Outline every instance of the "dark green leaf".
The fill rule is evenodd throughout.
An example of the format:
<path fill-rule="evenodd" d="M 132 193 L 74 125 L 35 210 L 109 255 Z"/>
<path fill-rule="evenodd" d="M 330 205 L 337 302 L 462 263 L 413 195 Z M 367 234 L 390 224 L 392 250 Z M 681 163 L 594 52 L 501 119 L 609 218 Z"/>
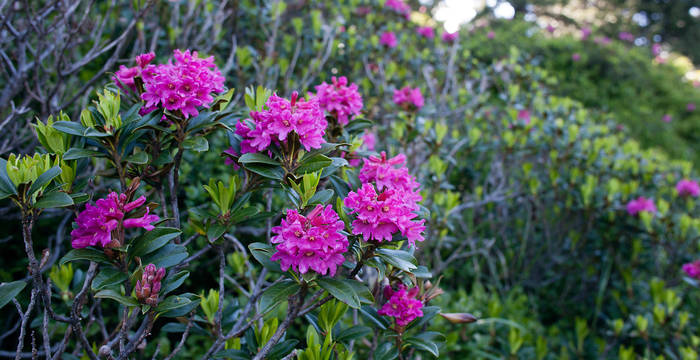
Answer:
<path fill-rule="evenodd" d="M 10 179 L 7 173 L 7 160 L 0 158 L 0 199 L 7 197 L 11 195 L 16 195 L 17 193 L 16 188 L 14 184 Z"/>
<path fill-rule="evenodd" d="M 114 300 L 124 305 L 129 306 L 138 306 L 138 303 L 136 299 L 122 295 L 113 290 L 109 289 L 105 289 L 98 292 L 94 295 L 97 298 L 105 298 L 109 299 Z"/>
<path fill-rule="evenodd" d="M 60 260 L 59 264 L 62 265 L 68 262 L 79 260 L 85 260 L 108 264 L 110 263 L 110 261 L 103 252 L 92 248 L 84 248 L 80 249 L 74 249 L 70 251 Z"/>
<path fill-rule="evenodd" d="M 143 260 L 144 265 L 152 263 L 159 268 L 161 267 L 166 268 L 179 264 L 188 257 L 187 249 L 183 246 L 170 243 L 156 251 L 156 252 L 146 256 Z"/>
<path fill-rule="evenodd" d="M 34 205 L 37 208 L 52 208 L 69 206 L 74 204 L 73 200 L 68 194 L 59 191 L 55 191 L 50 193 L 44 194 L 40 197 Z"/>
<path fill-rule="evenodd" d="M 99 271 L 92 284 L 92 289 L 96 291 L 116 284 L 120 284 L 125 282 L 128 278 L 127 274 L 116 269 L 112 267 L 107 267 Z"/>
<path fill-rule="evenodd" d="M 372 333 L 372 328 L 365 326 L 352 326 L 341 331 L 336 335 L 334 340 L 338 342 L 348 342 L 352 340 L 357 340 L 367 336 Z"/>
<path fill-rule="evenodd" d="M 349 133 L 359 133 L 360 131 L 370 127 L 373 125 L 373 122 L 369 120 L 363 119 L 357 119 L 350 121 L 346 126 L 345 124 L 344 129 Z"/>
<path fill-rule="evenodd" d="M 359 309 L 361 305 L 359 295 L 355 291 L 354 287 L 346 283 L 345 281 L 331 278 L 320 278 L 316 280 L 320 287 L 329 292 L 332 296 L 353 308 Z"/>
<path fill-rule="evenodd" d="M 125 158 L 124 161 L 138 165 L 145 164 L 148 162 L 149 158 L 148 154 L 145 152 L 141 151 L 133 154 L 132 155 Z"/>
<path fill-rule="evenodd" d="M 61 174 L 62 170 L 59 166 L 54 166 L 46 171 L 40 175 L 38 177 L 31 185 L 28 191 L 28 194 L 31 195 L 38 191 L 52 180 L 57 176 Z M 72 205 L 72 199 L 71 202 Z"/>
<path fill-rule="evenodd" d="M 318 154 L 314 156 L 304 160 L 302 162 L 298 167 L 295 172 L 300 175 L 307 173 L 312 173 L 320 170 L 332 164 L 332 160 L 326 156 L 321 154 Z"/>
<path fill-rule="evenodd" d="M 281 272 L 279 263 L 270 260 L 270 258 L 274 252 L 274 249 L 271 245 L 262 243 L 251 243 L 248 247 L 251 253 L 256 260 L 262 265 L 270 271 Z"/>
<path fill-rule="evenodd" d="M 165 295 L 181 286 L 184 282 L 190 275 L 189 271 L 182 271 L 173 275 L 169 275 L 163 280 L 160 294 Z"/>
<path fill-rule="evenodd" d="M 104 154 L 98 151 L 91 150 L 78 148 L 70 148 L 63 156 L 63 160 L 75 160 L 85 158 L 104 157 Z"/>
<path fill-rule="evenodd" d="M 323 189 L 325 190 L 317 191 L 309 200 L 309 205 L 318 204 L 325 204 L 329 201 L 330 201 L 334 194 L 333 190 L 329 189 Z"/>
<path fill-rule="evenodd" d="M 67 121 L 58 121 L 53 123 L 53 128 L 57 130 L 68 134 L 82 137 L 85 129 L 81 124 L 75 122 Z"/>
<path fill-rule="evenodd" d="M 288 339 L 284 341 L 277 344 L 272 347 L 267 357 L 272 360 L 277 360 L 281 359 L 285 356 L 291 352 L 298 343 L 298 340 L 292 339 Z"/>
<path fill-rule="evenodd" d="M 280 165 L 279 162 L 261 153 L 247 153 L 240 156 L 238 161 L 242 164 L 257 163 L 273 165 Z"/>
<path fill-rule="evenodd" d="M 171 240 L 177 237 L 182 232 L 175 228 L 163 227 L 159 227 L 145 233 L 139 237 L 133 240 L 131 246 L 128 251 L 130 258 L 137 256 L 141 257 L 157 250 L 164 246 Z"/>
<path fill-rule="evenodd" d="M 24 289 L 26 285 L 25 281 L 20 280 L 15 282 L 4 283 L 0 284 L 0 308 L 4 307 L 8 303 L 13 299 Z"/>
<path fill-rule="evenodd" d="M 168 297 L 164 299 L 159 303 L 156 308 L 156 312 L 161 313 L 176 309 L 187 305 L 193 302 L 188 298 L 184 296 L 174 295 Z"/>
<path fill-rule="evenodd" d="M 280 181 L 284 180 L 285 173 L 283 169 L 279 166 L 275 166 L 264 164 L 252 163 L 247 164 L 243 164 L 243 167 L 252 172 L 267 178 L 275 180 Z"/>
<path fill-rule="evenodd" d="M 388 249 L 382 248 L 375 251 L 376 254 L 385 261 L 394 266 L 404 271 L 409 272 L 413 270 L 417 269 L 415 257 L 407 252 L 402 250 L 398 250 Z"/>
<path fill-rule="evenodd" d="M 242 360 L 248 360 L 252 358 L 247 352 L 240 350 L 230 349 L 220 351 L 213 355 L 213 358 L 218 359 Z"/>
<path fill-rule="evenodd" d="M 183 143 L 184 149 L 192 150 L 197 152 L 201 152 L 209 150 L 209 144 L 206 138 L 202 136 L 197 136 L 197 137 L 186 139 Z"/>
<path fill-rule="evenodd" d="M 283 301 L 287 300 L 288 297 L 293 294 L 299 289 L 299 285 L 295 282 L 289 279 L 286 279 L 271 286 L 265 290 L 260 299 L 260 311 L 264 313 L 276 306 Z"/>

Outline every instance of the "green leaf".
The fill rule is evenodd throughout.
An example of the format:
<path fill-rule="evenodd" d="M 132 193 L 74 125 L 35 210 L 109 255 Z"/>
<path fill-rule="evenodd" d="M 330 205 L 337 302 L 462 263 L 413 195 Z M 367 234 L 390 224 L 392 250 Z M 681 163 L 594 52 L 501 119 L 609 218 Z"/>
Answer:
<path fill-rule="evenodd" d="M 188 277 L 189 277 L 190 273 L 189 271 L 181 271 L 176 274 L 167 276 L 163 281 L 161 290 L 160 294 L 165 295 L 181 286 Z"/>
<path fill-rule="evenodd" d="M 322 154 L 318 154 L 314 156 L 304 160 L 302 162 L 297 168 L 295 172 L 298 174 L 312 173 L 320 170 L 332 164 L 333 161 L 328 157 Z"/>
<path fill-rule="evenodd" d="M 59 262 L 60 265 L 64 265 L 65 263 L 80 260 L 85 260 L 108 264 L 110 263 L 110 261 L 105 254 L 101 251 L 91 248 L 83 248 L 81 249 L 74 249 L 68 252 Z"/>
<path fill-rule="evenodd" d="M 338 342 L 348 342 L 352 340 L 357 340 L 367 336 L 373 332 L 372 328 L 365 326 L 352 326 L 341 331 L 336 335 L 334 340 Z"/>
<path fill-rule="evenodd" d="M 32 183 L 28 191 L 28 194 L 31 195 L 38 191 L 56 177 L 61 174 L 62 170 L 59 166 L 54 166 L 38 176 L 36 180 Z M 72 199 L 71 202 L 72 205 Z"/>
<path fill-rule="evenodd" d="M 202 136 L 197 136 L 197 137 L 186 139 L 183 143 L 183 148 L 185 149 L 192 150 L 197 152 L 201 152 L 209 150 L 209 144 L 206 138 Z"/>
<path fill-rule="evenodd" d="M 238 209 L 230 215 L 230 220 L 232 224 L 234 224 L 242 221 L 246 219 L 259 213 L 260 209 L 254 206 L 249 206 L 251 207 L 247 207 L 239 209 Z"/>
<path fill-rule="evenodd" d="M 112 267 L 108 267 L 101 270 L 100 271 L 95 278 L 92 284 L 92 289 L 97 291 L 110 286 L 117 284 L 124 283 L 128 278 L 127 274 L 116 269 Z"/>
<path fill-rule="evenodd" d="M 11 195 L 16 195 L 17 193 L 16 188 L 14 184 L 10 179 L 7 173 L 7 160 L 0 158 L 0 199 L 7 197 Z"/>
<path fill-rule="evenodd" d="M 213 355 L 213 358 L 217 359 L 240 360 L 249 360 L 251 359 L 250 355 L 246 352 L 242 350 L 230 349 L 222 350 Z"/>
<path fill-rule="evenodd" d="M 153 263 L 157 267 L 169 268 L 180 263 L 188 257 L 187 249 L 183 246 L 170 243 L 156 251 L 156 252 L 146 256 L 143 260 L 144 265 L 145 264 Z"/>
<path fill-rule="evenodd" d="M 363 283 L 355 280 L 347 279 L 348 280 L 343 280 L 346 284 L 350 285 L 353 289 L 353 290 L 360 300 L 360 302 L 366 304 L 370 304 L 374 303 L 374 298 L 369 288 Z"/>
<path fill-rule="evenodd" d="M 20 280 L 15 282 L 4 283 L 0 284 L 0 308 L 4 307 L 8 303 L 13 299 L 24 289 L 26 285 L 25 281 Z"/>
<path fill-rule="evenodd" d="M 273 308 L 293 294 L 299 289 L 299 284 L 290 279 L 286 279 L 271 286 L 265 290 L 260 299 L 260 311 L 264 313 Z"/>
<path fill-rule="evenodd" d="M 213 223 L 215 224 L 211 224 L 207 230 L 207 238 L 209 242 L 213 242 L 220 238 L 226 231 L 227 230 L 226 226 L 222 225 L 218 223 Z"/>
<path fill-rule="evenodd" d="M 279 263 L 270 260 L 270 258 L 274 252 L 274 249 L 271 245 L 257 242 L 258 243 L 251 243 L 248 247 L 251 253 L 256 260 L 270 271 L 281 272 L 281 269 Z"/>
<path fill-rule="evenodd" d="M 68 134 L 82 137 L 85 129 L 81 124 L 75 122 L 69 121 L 58 121 L 53 123 L 53 128 L 57 130 Z"/>
<path fill-rule="evenodd" d="M 378 346 L 375 352 L 374 357 L 375 360 L 392 360 L 398 358 L 398 349 L 390 342 L 386 342 Z"/>
<path fill-rule="evenodd" d="M 157 250 L 164 246 L 171 240 L 177 237 L 182 232 L 175 228 L 163 227 L 159 227 L 145 233 L 132 241 L 131 246 L 128 251 L 130 259 L 137 256 L 141 257 Z"/>
<path fill-rule="evenodd" d="M 410 337 L 406 339 L 405 338 L 405 342 L 410 345 L 419 350 L 428 352 L 435 357 L 439 357 L 439 352 L 438 345 L 431 341 L 417 337 Z"/>
<path fill-rule="evenodd" d="M 137 306 L 139 305 L 136 299 L 122 295 L 113 290 L 109 289 L 105 289 L 97 292 L 93 297 L 100 298 L 105 298 L 113 300 L 118 302 L 126 306 Z"/>
<path fill-rule="evenodd" d="M 344 281 L 331 278 L 318 278 L 317 282 L 319 286 L 330 293 L 335 298 L 345 303 L 352 308 L 359 309 L 361 304 L 359 295 L 355 292 L 355 288 Z"/>
<path fill-rule="evenodd" d="M 78 148 L 70 148 L 63 156 L 63 160 L 67 161 L 70 160 L 75 160 L 83 158 L 104 157 L 104 154 L 98 151 L 91 150 Z"/>
<path fill-rule="evenodd" d="M 69 206 L 74 204 L 73 200 L 68 194 L 59 191 L 55 191 L 41 196 L 34 205 L 34 207 L 39 208 L 52 208 Z"/>
<path fill-rule="evenodd" d="M 138 165 L 145 164 L 148 162 L 149 158 L 148 154 L 145 152 L 141 151 L 133 154 L 132 155 L 125 158 L 124 161 Z"/>
<path fill-rule="evenodd" d="M 364 317 L 382 330 L 386 330 L 390 325 L 388 321 L 377 313 L 377 310 L 370 306 L 363 306 L 360 310 L 360 314 Z"/>
<path fill-rule="evenodd" d="M 273 165 L 281 165 L 279 162 L 263 154 L 259 153 L 247 153 L 239 156 L 239 163 L 243 164 L 256 163 L 266 164 Z"/>
<path fill-rule="evenodd" d="M 335 194 L 333 190 L 329 189 L 324 189 L 324 190 L 316 192 L 309 200 L 309 205 L 318 204 L 324 204 L 331 200 L 334 194 Z"/>
<path fill-rule="evenodd" d="M 193 302 L 188 298 L 183 296 L 175 295 L 174 296 L 170 296 L 166 298 L 159 303 L 156 308 L 156 312 L 162 313 L 167 311 L 176 309 L 187 305 Z"/>
<path fill-rule="evenodd" d="M 401 250 L 395 250 L 382 248 L 375 251 L 376 254 L 385 261 L 394 266 L 406 272 L 410 272 L 413 270 L 417 269 L 416 263 L 417 263 L 416 259 L 412 255 L 405 251 Z"/>
<path fill-rule="evenodd" d="M 189 313 L 194 309 L 199 306 L 201 299 L 200 297 L 194 294 L 190 293 L 185 293 L 177 296 L 180 298 L 185 298 L 190 301 L 182 305 L 158 314 L 159 316 L 166 317 L 179 317 L 184 316 Z M 178 300 L 178 302 L 185 302 L 182 300 Z"/>
<path fill-rule="evenodd" d="M 357 119 L 350 121 L 346 126 L 345 124 L 344 129 L 349 133 L 355 133 L 370 127 L 373 125 L 373 122 L 369 120 L 363 119 Z"/>
<path fill-rule="evenodd" d="M 298 340 L 292 339 L 288 339 L 284 341 L 279 343 L 278 343 L 272 347 L 269 353 L 267 358 L 273 360 L 277 360 L 281 359 L 285 356 L 291 352 L 298 343 Z"/>
<path fill-rule="evenodd" d="M 247 164 L 243 164 L 243 167 L 252 172 L 267 178 L 279 181 L 283 181 L 285 174 L 284 170 L 279 166 L 273 166 L 265 164 L 251 163 Z"/>

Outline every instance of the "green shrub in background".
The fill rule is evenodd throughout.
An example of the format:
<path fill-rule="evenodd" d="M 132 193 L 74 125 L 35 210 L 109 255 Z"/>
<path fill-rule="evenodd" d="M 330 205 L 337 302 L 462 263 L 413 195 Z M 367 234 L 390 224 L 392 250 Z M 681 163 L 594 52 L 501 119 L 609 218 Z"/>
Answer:
<path fill-rule="evenodd" d="M 338 135 L 353 146 L 334 151 L 333 157 L 370 155 L 360 144 L 363 127 L 377 135 L 376 151 L 406 154 L 409 168 L 421 184 L 427 238 L 412 255 L 424 266 L 413 271 L 415 278 L 428 278 L 422 289 L 445 293 L 436 298 L 425 311 L 434 322 L 416 321 L 400 352 L 391 341 L 383 344 L 387 322 L 366 306 L 345 312 L 337 301 L 294 321 L 279 344 L 279 358 L 295 350 L 298 358 L 326 355 L 332 342 L 336 358 L 370 358 L 380 359 L 425 357 L 440 352 L 440 358 L 643 358 L 696 359 L 699 344 L 697 316 L 700 312 L 698 289 L 682 281 L 680 265 L 698 257 L 700 225 L 697 199 L 678 196 L 674 188 L 679 179 L 694 178 L 692 133 L 680 129 L 698 127 L 696 115 L 681 111 L 698 93 L 679 82 L 680 73 L 667 66 L 652 66 L 648 51 L 615 43 L 605 46 L 565 38 L 552 40 L 532 32 L 530 23 L 516 22 L 493 24 L 483 28 L 463 29 L 455 43 L 445 42 L 437 25 L 435 39 L 417 35 L 417 25 L 384 6 L 386 2 L 357 0 L 307 3 L 273 1 L 265 4 L 242 0 L 235 5 L 213 1 L 153 4 L 152 14 L 139 23 L 136 55 L 153 43 L 162 63 L 172 48 L 190 47 L 215 56 L 229 87 L 235 88 L 222 122 L 229 127 L 245 119 L 259 92 L 243 90 L 249 85 L 262 85 L 286 97 L 294 90 L 315 91 L 313 86 L 341 75 L 358 84 L 364 103 L 363 117 L 374 121 Z M 157 320 L 144 348 L 135 353 L 138 357 L 176 353 L 179 358 L 198 358 L 214 347 L 223 349 L 222 358 L 250 358 L 280 328 L 290 306 L 281 290 L 277 307 L 246 332 L 222 342 L 217 325 L 232 326 L 247 298 L 235 284 L 252 285 L 269 264 L 264 257 L 246 255 L 246 246 L 268 242 L 267 226 L 279 224 L 280 210 L 294 201 L 280 185 L 252 193 L 246 203 L 271 219 L 257 218 L 221 231 L 212 206 L 209 189 L 230 187 L 230 174 L 258 176 L 225 164 L 222 153 L 239 140 L 223 126 L 216 131 L 202 131 L 182 152 L 179 182 L 182 191 L 167 190 L 172 160 L 130 158 L 130 169 L 157 170 L 148 186 L 155 201 L 181 209 L 179 219 L 187 254 L 201 254 L 188 265 L 189 276 L 180 287 L 196 306 L 175 321 Z M 36 250 L 54 244 L 50 265 L 66 253 L 67 247 L 52 239 L 66 238 L 72 215 L 51 210 L 42 213 L 42 227 L 36 229 Z M 56 287 L 54 303 L 70 304 L 85 279 L 86 264 L 77 262 L 70 267 L 56 267 L 49 275 Z M 76 179 L 90 184 L 90 193 L 119 185 L 105 160 L 80 161 Z M 426 103 L 419 111 L 395 105 L 393 91 L 406 86 L 419 87 Z M 341 198 L 353 180 L 353 168 L 343 165 L 333 169 L 338 178 L 319 185 Z M 359 275 L 376 300 L 381 297 L 382 260 Z M 639 196 L 652 198 L 659 212 L 632 217 L 625 205 Z M 3 275 L 8 281 L 25 278 L 27 261 L 18 256 L 8 259 Z M 395 32 L 400 46 L 390 49 L 380 44 L 378 36 L 387 31 Z M 121 315 L 114 304 L 101 311 L 108 324 L 117 324 Z M 29 289 L 11 291 L 25 309 L 31 298 Z M 86 331 L 99 350 L 100 327 L 92 323 Z M 200 255 L 215 248 L 225 254 L 225 261 Z M 72 337 L 68 351 L 79 357 L 83 352 Z M 23 254 L 18 237 L 7 250 Z M 259 163 L 255 170 L 274 177 L 274 172 Z M 80 119 L 79 109 L 65 109 L 71 119 Z M 660 120 L 667 110 L 675 117 L 668 125 Z M 10 319 L 18 317 L 8 305 L 1 311 Z M 662 126 L 645 137 L 648 123 Z M 266 285 L 282 278 L 262 275 Z M 95 142 L 74 144 L 94 151 Z M 13 354 L 14 347 L 3 341 L 2 349 Z M 57 325 L 49 340 L 60 341 Z M 577 63 L 570 57 L 577 52 L 582 56 Z"/>

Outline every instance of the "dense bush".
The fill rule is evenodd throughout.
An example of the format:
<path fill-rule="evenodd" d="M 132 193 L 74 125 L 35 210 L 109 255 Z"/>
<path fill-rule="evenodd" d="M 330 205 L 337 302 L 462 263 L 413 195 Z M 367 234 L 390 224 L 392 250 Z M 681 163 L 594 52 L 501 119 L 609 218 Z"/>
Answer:
<path fill-rule="evenodd" d="M 402 1 L 348 1 L 317 3 L 273 1 L 263 6 L 252 1 L 148 4 L 128 63 L 100 83 L 106 87 L 85 95 L 93 99 L 92 105 L 51 109 L 52 116 L 34 123 L 35 140 L 7 139 L 14 152 L 31 149 L 27 155 L 6 155 L 0 162 L 0 189 L 4 198 L 7 239 L 0 298 L 6 325 L 1 335 L 2 357 L 51 356 L 69 358 L 349 358 L 656 358 L 697 359 L 699 298 L 695 269 L 680 270 L 700 253 L 697 192 L 676 187 L 682 180 L 695 178 L 690 161 L 672 160 L 659 149 L 645 149 L 629 135 L 639 135 L 638 120 L 660 121 L 641 109 L 634 118 L 619 105 L 628 94 L 603 103 L 574 83 L 591 81 L 585 89 L 605 93 L 638 86 L 638 74 L 618 85 L 596 83 L 594 70 L 564 77 L 556 64 L 571 59 L 563 39 L 541 44 L 484 28 L 450 37 L 431 22 L 418 24 L 407 19 Z M 604 48 L 577 42 L 581 55 L 611 61 Z M 618 54 L 625 62 L 650 61 L 646 53 Z M 9 111 L 11 121 L 44 112 L 38 108 L 25 112 Z M 694 114 L 669 126 L 696 126 Z M 178 48 L 199 49 L 202 55 L 174 52 Z M 138 56 L 151 43 L 156 55 Z M 674 154 L 691 159 L 685 148 Z M 140 12 L 123 8 L 127 18 Z"/>

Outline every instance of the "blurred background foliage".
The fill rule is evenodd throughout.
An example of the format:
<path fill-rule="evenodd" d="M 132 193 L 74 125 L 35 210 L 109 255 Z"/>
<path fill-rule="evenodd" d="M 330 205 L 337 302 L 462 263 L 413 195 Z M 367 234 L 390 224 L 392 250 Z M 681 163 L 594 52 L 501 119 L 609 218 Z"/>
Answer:
<path fill-rule="evenodd" d="M 73 119 L 94 94 L 94 86 L 104 85 L 117 64 L 131 65 L 133 56 L 149 50 L 165 57 L 173 48 L 191 48 L 214 56 L 240 102 L 245 85 L 262 85 L 287 95 L 293 90 L 312 91 L 314 85 L 340 74 L 359 84 L 365 103 L 365 117 L 375 120 L 380 149 L 409 153 L 409 168 L 415 169 L 424 189 L 424 205 L 432 211 L 427 239 L 417 255 L 430 267 L 447 293 L 436 300 L 445 312 L 469 311 L 481 319 L 467 328 L 441 321 L 431 326 L 448 334 L 442 350 L 444 358 L 513 359 L 605 358 L 636 359 L 698 359 L 700 296 L 696 283 L 682 278 L 680 265 L 700 255 L 700 211 L 696 199 L 678 197 L 673 187 L 680 178 L 698 178 L 692 166 L 700 164 L 700 111 L 688 111 L 688 104 L 700 104 L 700 92 L 693 83 L 693 64 L 700 56 L 697 44 L 700 10 L 697 1 L 476 1 L 466 21 L 455 22 L 440 15 L 449 1 L 413 1 L 411 21 L 386 9 L 382 0 L 282 1 L 234 0 L 152 1 L 136 6 L 84 6 L 87 13 L 107 15 L 106 30 L 93 43 L 108 44 L 126 33 L 123 47 L 100 54 L 64 79 L 52 75 L 52 58 L 22 80 L 28 84 L 9 92 L 12 72 L 8 63 L 20 60 L 21 50 L 11 36 L 3 36 L 3 90 L 12 94 L 0 113 L 7 130 L 1 136 L 3 153 L 34 148 L 27 122 L 64 109 Z M 182 169 L 186 192 L 180 196 L 192 211 L 207 200 L 200 183 L 213 175 L 232 171 L 218 155 L 230 146 L 225 136 L 213 136 L 205 157 L 185 159 Z M 392 90 L 408 85 L 421 87 L 427 104 L 416 119 L 397 111 L 391 100 Z M 640 195 L 653 198 L 660 210 L 658 216 L 635 218 L 626 213 L 624 204 Z M 215 265 L 206 259 L 196 264 L 186 285 L 216 286 L 209 276 Z M 10 279 L 26 265 L 5 255 L 0 277 Z M 8 1 L 1 10 L 19 24 L 29 9 Z M 384 31 L 395 31 L 400 45 L 390 50 L 379 45 L 378 36 Z M 43 95 L 32 90 L 44 73 L 57 90 Z M 71 47 L 74 60 L 91 53 L 92 43 L 79 41 Z M 436 39 L 421 38 L 415 31 L 417 24 L 436 27 Z M 455 45 L 441 41 L 443 26 L 461 33 Z M 176 338 L 163 332 L 151 341 L 166 350 Z M 200 337 L 189 338 L 186 356 L 196 357 Z M 4 230 L 18 220 L 3 209 Z M 87 37 L 95 24 L 79 23 L 85 27 L 76 38 Z M 246 229 L 248 243 L 261 235 L 256 229 Z M 634 34 L 632 41 L 619 40 L 620 31 Z M 60 10 L 47 17 L 60 23 Z M 48 219 L 46 226 L 60 224 L 62 219 Z M 523 110 L 530 114 L 527 123 L 518 115 Z M 591 28 L 591 35 L 582 40 L 583 28 Z M 652 53 L 655 42 L 663 47 L 659 54 Z M 115 66 L 100 70 L 114 56 Z M 50 41 L 68 41 L 51 33 Z M 22 251 L 10 245 L 6 254 Z M 17 240 L 8 233 L 5 243 Z M 185 233 L 197 231 L 185 225 Z"/>

